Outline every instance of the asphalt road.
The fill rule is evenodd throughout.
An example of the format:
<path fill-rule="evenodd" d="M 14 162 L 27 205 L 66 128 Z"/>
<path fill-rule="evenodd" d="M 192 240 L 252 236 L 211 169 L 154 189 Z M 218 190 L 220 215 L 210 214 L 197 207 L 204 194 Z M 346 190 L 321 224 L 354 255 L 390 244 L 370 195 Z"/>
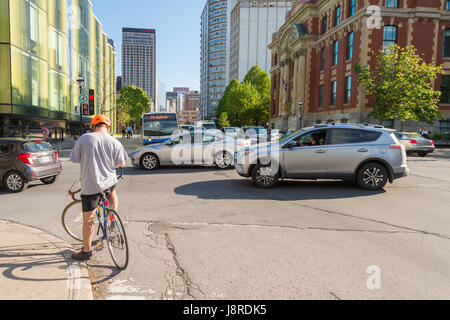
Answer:
<path fill-rule="evenodd" d="M 238 176 L 233 170 L 219 171 L 213 168 L 198 167 L 166 168 L 153 172 L 128 167 L 119 187 L 121 216 L 125 219 L 127 232 L 131 245 L 131 258 L 129 268 L 118 275 L 106 248 L 97 254 L 89 264 L 94 278 L 95 297 L 99 299 L 450 299 L 450 149 L 442 149 L 427 158 L 409 157 L 408 164 L 411 169 L 411 175 L 390 185 L 383 191 L 374 193 L 361 190 L 349 183 L 337 181 L 286 181 L 274 190 L 255 189 L 249 181 Z M 22 194 L 9 194 L 0 191 L 0 217 L 45 229 L 66 240 L 70 240 L 61 227 L 60 216 L 63 209 L 70 201 L 66 192 L 78 175 L 79 166 L 69 163 L 63 163 L 63 173 L 54 185 L 50 186 L 34 183 Z"/>

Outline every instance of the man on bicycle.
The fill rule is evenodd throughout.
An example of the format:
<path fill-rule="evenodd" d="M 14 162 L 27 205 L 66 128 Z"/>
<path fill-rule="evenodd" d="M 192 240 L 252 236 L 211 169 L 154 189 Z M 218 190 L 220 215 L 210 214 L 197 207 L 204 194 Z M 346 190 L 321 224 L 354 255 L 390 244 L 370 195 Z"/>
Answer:
<path fill-rule="evenodd" d="M 73 259 L 81 261 L 89 260 L 92 256 L 92 241 L 94 232 L 95 212 L 99 204 L 102 193 L 109 190 L 111 193 L 109 200 L 113 209 L 117 211 L 118 207 L 118 199 L 116 191 L 117 178 L 115 169 L 119 167 L 123 168 L 128 157 L 126 152 L 121 143 L 109 134 L 111 123 L 107 116 L 101 115 L 96 115 L 92 121 L 92 133 L 88 133 L 81 136 L 77 141 L 73 149 L 71 156 L 72 162 L 81 164 L 81 193 L 83 216 L 83 241 L 84 245 L 81 251 L 72 255 Z"/>

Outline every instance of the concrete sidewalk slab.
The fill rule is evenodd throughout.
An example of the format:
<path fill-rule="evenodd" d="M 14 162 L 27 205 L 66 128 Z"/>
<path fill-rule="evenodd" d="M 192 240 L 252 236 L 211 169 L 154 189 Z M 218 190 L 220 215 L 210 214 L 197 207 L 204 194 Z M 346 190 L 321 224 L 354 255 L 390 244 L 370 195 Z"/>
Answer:
<path fill-rule="evenodd" d="M 72 260 L 71 255 L 74 251 L 70 244 L 45 231 L 8 221 L 0 220 L 0 237 L 1 241 L 0 248 L 0 300 L 93 300 L 92 290 L 87 267 L 84 263 L 79 263 Z"/>

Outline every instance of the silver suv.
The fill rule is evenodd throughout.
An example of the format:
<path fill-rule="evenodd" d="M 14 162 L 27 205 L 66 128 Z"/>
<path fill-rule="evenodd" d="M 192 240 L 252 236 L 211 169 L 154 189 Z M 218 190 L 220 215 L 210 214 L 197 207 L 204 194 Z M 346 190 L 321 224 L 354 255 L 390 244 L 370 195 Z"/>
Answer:
<path fill-rule="evenodd" d="M 396 179 L 407 176 L 409 172 L 406 161 L 406 153 L 405 148 L 398 140 L 394 134 L 395 130 L 386 129 L 382 126 L 360 125 L 343 125 L 327 124 L 305 129 L 291 134 L 283 138 L 277 143 L 260 144 L 235 155 L 235 167 L 239 175 L 252 178 L 253 183 L 257 186 L 263 188 L 271 188 L 277 185 L 279 179 L 335 179 L 352 181 L 356 183 L 362 188 L 369 190 L 381 190 L 388 182 L 392 183 Z"/>

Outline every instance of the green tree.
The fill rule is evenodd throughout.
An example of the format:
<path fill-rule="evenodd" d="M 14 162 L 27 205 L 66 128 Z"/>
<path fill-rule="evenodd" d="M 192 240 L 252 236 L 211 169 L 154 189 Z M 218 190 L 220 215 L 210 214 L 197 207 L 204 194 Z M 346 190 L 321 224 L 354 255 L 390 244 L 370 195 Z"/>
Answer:
<path fill-rule="evenodd" d="M 222 113 L 226 113 L 229 120 L 230 125 L 235 126 L 239 126 L 250 125 L 254 126 L 259 125 L 264 125 L 269 121 L 270 101 L 270 76 L 257 65 L 251 68 L 244 79 L 242 84 L 236 79 L 231 80 L 225 91 L 216 111 L 216 118 L 221 118 Z"/>
<path fill-rule="evenodd" d="M 397 118 L 403 122 L 410 120 L 431 123 L 435 120 L 443 117 L 439 111 L 437 106 L 441 93 L 433 89 L 432 82 L 436 79 L 438 74 L 443 74 L 442 66 L 436 66 L 434 63 L 428 64 L 418 55 L 415 47 L 411 46 L 402 48 L 395 44 L 380 51 L 374 70 L 371 70 L 369 66 L 355 65 L 355 71 L 359 76 L 359 82 L 365 90 L 366 94 L 373 97 L 374 110 L 368 116 L 379 120 L 380 125 L 385 120 Z"/>
<path fill-rule="evenodd" d="M 132 86 L 122 88 L 120 93 L 120 97 L 117 102 L 123 109 L 128 115 L 130 120 L 136 124 L 140 124 L 142 119 L 142 115 L 150 111 L 151 99 L 147 97 L 146 93 L 140 88 Z"/>
<path fill-rule="evenodd" d="M 217 122 L 219 126 L 223 128 L 224 127 L 229 127 L 230 125 L 229 119 L 228 118 L 228 114 L 226 112 L 222 112 Z"/>

